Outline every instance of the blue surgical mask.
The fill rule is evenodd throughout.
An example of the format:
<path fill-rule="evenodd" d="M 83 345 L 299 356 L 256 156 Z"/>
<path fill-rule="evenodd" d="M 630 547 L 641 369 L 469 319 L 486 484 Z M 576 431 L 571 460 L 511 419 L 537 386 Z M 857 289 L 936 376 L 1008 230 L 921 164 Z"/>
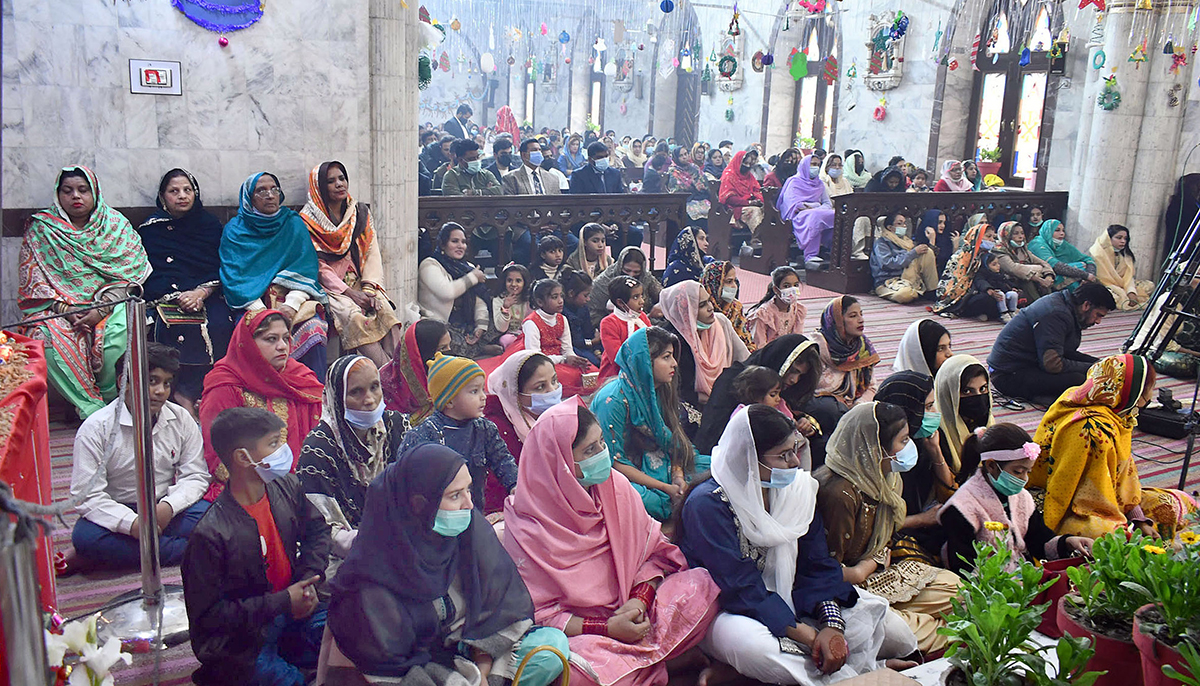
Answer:
<path fill-rule="evenodd" d="M 908 234 L 908 229 L 906 225 L 902 226 L 898 226 L 894 227 L 894 233 L 898 236 L 903 237 Z"/>
<path fill-rule="evenodd" d="M 563 390 L 561 385 L 553 390 L 545 393 L 533 394 L 528 394 L 530 398 L 530 405 L 529 410 L 534 416 L 539 416 L 544 412 L 561 403 Z"/>
<path fill-rule="evenodd" d="M 916 438 L 927 438 L 932 436 L 940 428 L 941 422 L 941 414 L 933 411 L 926 411 L 923 417 L 921 427 L 914 436 Z"/>
<path fill-rule="evenodd" d="M 980 244 L 980 249 L 991 251 L 995 246 L 995 242 L 988 240 L 983 240 Z"/>
<path fill-rule="evenodd" d="M 985 472 L 988 481 L 996 491 L 1003 495 L 1010 497 L 1020 493 L 1025 487 L 1027 482 L 1002 469 L 1001 470 L 999 476 L 994 478 L 989 474 Z"/>
<path fill-rule="evenodd" d="M 726 302 L 732 302 L 736 299 L 738 291 L 737 286 L 726 286 L 721 289 L 721 298 Z"/>
<path fill-rule="evenodd" d="M 285 441 L 278 448 L 259 463 L 252 463 L 256 471 L 264 482 L 269 483 L 290 473 L 293 465 L 293 454 L 289 445 Z"/>
<path fill-rule="evenodd" d="M 837 179 L 841 177 L 843 172 L 842 168 L 828 168 L 826 174 L 832 179 Z"/>
<path fill-rule="evenodd" d="M 540 166 L 544 160 L 544 155 L 540 151 L 537 151 L 529 153 L 529 162 L 535 166 Z"/>
<path fill-rule="evenodd" d="M 594 164 L 597 170 L 603 171 L 609 169 L 609 162 L 608 158 L 602 158 L 594 161 Z"/>
<path fill-rule="evenodd" d="M 909 471 L 916 465 L 918 458 L 918 450 L 915 442 L 909 440 L 897 455 L 891 458 L 891 467 L 893 472 L 901 473 Z"/>
<path fill-rule="evenodd" d="M 372 410 L 354 410 L 346 407 L 344 414 L 346 421 L 353 427 L 359 429 L 367 429 L 375 425 L 382 419 L 385 409 L 385 404 L 381 398 L 376 408 Z"/>
<path fill-rule="evenodd" d="M 809 173 L 810 177 L 816 179 L 819 174 L 819 169 L 815 167 L 810 167 Z"/>
<path fill-rule="evenodd" d="M 1051 243 L 1056 248 L 1061 247 L 1065 241 L 1065 239 L 1059 238 L 1052 238 Z"/>
<path fill-rule="evenodd" d="M 599 452 L 577 463 L 583 476 L 577 477 L 577 481 L 585 488 L 605 482 L 610 476 L 613 463 L 607 446 Z"/>
<path fill-rule="evenodd" d="M 434 518 L 433 531 L 443 536 L 453 538 L 459 536 L 469 527 L 472 517 L 472 509 L 448 510 L 439 509 Z"/>
<path fill-rule="evenodd" d="M 1025 246 L 1025 241 L 1019 241 L 1011 240 L 1010 243 L 1011 246 L 1017 248 L 1021 248 Z"/>
<path fill-rule="evenodd" d="M 696 327 L 698 331 L 704 331 L 710 329 L 714 323 L 709 323 L 697 322 Z"/>
<path fill-rule="evenodd" d="M 759 481 L 763 488 L 780 489 L 790 486 L 795 480 L 798 474 L 798 468 L 789 468 L 785 469 L 775 468 L 771 468 L 771 474 L 770 481 Z"/>
<path fill-rule="evenodd" d="M 468 173 L 473 174 L 478 174 L 482 169 L 482 164 L 481 160 L 475 160 L 468 161 L 466 169 Z"/>

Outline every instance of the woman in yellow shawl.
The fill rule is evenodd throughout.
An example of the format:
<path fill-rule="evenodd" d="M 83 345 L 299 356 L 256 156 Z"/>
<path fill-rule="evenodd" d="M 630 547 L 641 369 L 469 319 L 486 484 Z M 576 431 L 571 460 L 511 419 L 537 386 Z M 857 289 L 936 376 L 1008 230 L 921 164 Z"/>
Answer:
<path fill-rule="evenodd" d="M 1045 414 L 1033 440 L 1041 446 L 1042 452 L 1030 473 L 1029 486 L 1045 489 L 1044 516 L 1047 525 L 1058 533 L 1096 538 L 1133 524 L 1147 534 L 1172 538 L 1183 516 L 1195 509 L 1195 503 L 1185 494 L 1175 490 L 1142 488 L 1130 447 L 1138 410 L 1150 402 L 1155 382 L 1155 371 L 1145 358 L 1128 354 L 1105 357 L 1092 366 L 1083 385 L 1067 389 Z"/>
<path fill-rule="evenodd" d="M 1133 310 L 1145 307 L 1156 286 L 1152 281 L 1135 279 L 1136 259 L 1128 244 L 1130 236 L 1128 227 L 1117 224 L 1113 224 L 1100 234 L 1090 248 L 1089 252 L 1096 265 L 1096 275 L 1099 280 L 1112 294 L 1119 310 Z"/>

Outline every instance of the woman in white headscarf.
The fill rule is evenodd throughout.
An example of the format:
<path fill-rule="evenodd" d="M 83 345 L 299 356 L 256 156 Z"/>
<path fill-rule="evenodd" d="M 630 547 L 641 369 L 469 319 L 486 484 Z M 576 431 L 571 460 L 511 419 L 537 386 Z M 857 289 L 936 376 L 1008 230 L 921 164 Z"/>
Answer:
<path fill-rule="evenodd" d="M 844 580 L 886 598 L 916 636 L 918 647 L 925 653 L 946 648 L 947 638 L 938 634 L 960 585 L 956 574 L 932 566 L 912 556 L 893 563 L 891 553 L 894 537 L 904 524 L 907 513 L 901 474 L 916 465 L 919 449 L 909 437 L 908 417 L 902 408 L 888 403 L 873 402 L 857 405 L 844 416 L 828 441 L 825 465 L 813 474 L 820 484 L 818 507 L 826 523 L 829 552 L 832 559 L 843 565 Z"/>
<path fill-rule="evenodd" d="M 893 372 L 912 371 L 933 377 L 944 362 L 953 355 L 950 332 L 934 319 L 924 318 L 913 322 L 906 330 L 900 341 L 893 367 Z"/>
<path fill-rule="evenodd" d="M 915 637 L 900 618 L 888 610 L 886 600 L 844 582 L 840 565 L 829 556 L 821 515 L 816 511 L 817 482 L 798 466 L 807 460 L 808 444 L 782 413 L 763 404 L 737 410 L 730 420 L 713 454 L 712 478 L 695 486 L 683 507 L 679 530 L 680 546 L 691 565 L 705 567 L 721 590 L 721 609 L 701 647 L 708 654 L 748 678 L 775 684 L 823 684 L 843 680 L 887 666 L 903 669 L 902 662 L 885 658 L 910 654 L 916 647 Z"/>

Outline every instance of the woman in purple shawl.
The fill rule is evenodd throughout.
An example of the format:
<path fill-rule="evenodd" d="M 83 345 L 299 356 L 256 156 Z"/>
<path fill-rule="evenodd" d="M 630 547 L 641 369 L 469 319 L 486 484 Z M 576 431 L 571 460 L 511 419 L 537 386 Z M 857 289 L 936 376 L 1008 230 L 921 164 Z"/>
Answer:
<path fill-rule="evenodd" d="M 822 242 L 830 244 L 834 222 L 834 211 L 826 187 L 819 177 L 819 168 L 812 166 L 812 156 L 808 155 L 801 160 L 795 173 L 784 184 L 779 194 L 776 206 L 782 218 L 792 222 L 797 245 L 803 251 L 806 263 L 818 257 Z"/>

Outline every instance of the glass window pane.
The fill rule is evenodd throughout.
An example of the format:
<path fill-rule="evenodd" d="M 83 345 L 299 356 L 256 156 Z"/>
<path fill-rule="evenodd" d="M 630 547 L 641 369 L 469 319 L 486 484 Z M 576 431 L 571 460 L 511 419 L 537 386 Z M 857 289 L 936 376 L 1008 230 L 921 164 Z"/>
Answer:
<path fill-rule="evenodd" d="M 1023 76 L 1021 95 L 1017 125 L 1017 134 L 1012 175 L 1018 177 L 1028 177 L 1035 169 L 1040 137 L 1040 128 L 1043 112 L 1047 77 L 1045 73 L 1032 73 Z"/>
<path fill-rule="evenodd" d="M 822 139 L 820 142 L 821 146 L 828 150 L 834 150 L 833 139 L 833 131 L 832 127 L 834 112 L 833 106 L 835 97 L 836 87 L 827 87 L 825 95 L 824 130 Z"/>
<path fill-rule="evenodd" d="M 807 50 L 808 59 L 810 63 L 819 61 L 822 59 L 817 29 L 815 27 L 811 30 L 808 43 Z"/>
<path fill-rule="evenodd" d="M 531 123 L 534 122 L 535 113 L 534 109 L 535 99 L 535 85 L 533 81 L 529 81 L 526 85 L 525 100 L 525 120 Z"/>
<path fill-rule="evenodd" d="M 798 133 L 799 137 L 816 137 L 813 130 L 815 121 L 815 104 L 818 79 L 810 73 L 810 75 L 801 80 L 801 106 Z"/>
<path fill-rule="evenodd" d="M 593 81 L 590 108 L 590 121 L 594 124 L 599 125 L 600 121 L 601 99 L 601 81 Z"/>
<path fill-rule="evenodd" d="M 987 45 L 987 49 L 986 53 L 988 56 L 1005 54 L 1011 51 L 1011 42 L 1008 18 L 1006 12 L 1001 12 L 996 20 L 995 24 L 989 36 L 984 38 Z"/>
<path fill-rule="evenodd" d="M 1052 36 L 1050 30 L 1050 18 L 1046 7 L 1042 6 L 1039 11 L 1034 22 L 1033 34 L 1029 44 L 1031 51 L 1036 52 L 1046 52 L 1050 50 L 1052 41 Z"/>
<path fill-rule="evenodd" d="M 993 149 L 998 147 L 1006 79 L 1006 73 L 989 73 L 984 75 L 982 94 L 982 99 L 979 105 L 979 123 L 977 135 L 977 146 L 976 155 L 982 149 Z"/>

